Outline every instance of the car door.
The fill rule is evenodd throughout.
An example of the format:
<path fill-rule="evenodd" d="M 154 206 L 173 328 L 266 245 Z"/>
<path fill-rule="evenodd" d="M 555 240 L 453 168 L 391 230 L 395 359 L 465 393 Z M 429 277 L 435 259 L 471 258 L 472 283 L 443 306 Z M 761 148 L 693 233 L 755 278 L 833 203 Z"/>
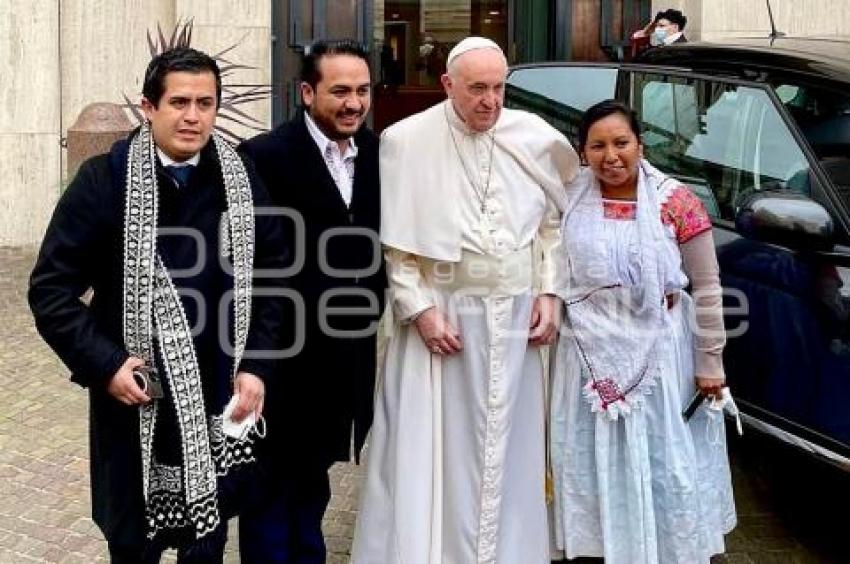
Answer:
<path fill-rule="evenodd" d="M 774 91 L 764 84 L 711 76 L 677 69 L 636 65 L 574 63 L 524 66 L 511 69 L 506 90 L 506 105 L 538 113 L 576 142 L 578 124 L 585 109 L 606 98 L 616 98 L 630 105 L 636 111 L 643 130 L 644 154 L 654 165 L 683 182 L 701 199 L 712 218 L 717 253 L 721 268 L 727 337 L 724 359 L 728 380 L 750 422 L 765 431 L 799 443 L 798 439 L 844 461 L 850 458 L 850 348 L 850 280 L 847 268 L 850 249 L 839 245 L 830 253 L 789 247 L 741 236 L 740 212 L 754 196 L 768 193 L 791 194 L 802 200 L 813 199 L 833 215 L 837 241 L 847 241 L 845 210 L 835 204 L 836 190 Z"/>

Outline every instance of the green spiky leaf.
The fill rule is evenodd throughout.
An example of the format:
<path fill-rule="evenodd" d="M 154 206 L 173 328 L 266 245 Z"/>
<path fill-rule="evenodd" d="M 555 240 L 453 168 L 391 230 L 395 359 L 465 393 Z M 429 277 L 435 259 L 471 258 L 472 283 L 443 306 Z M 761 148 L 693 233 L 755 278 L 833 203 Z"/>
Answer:
<path fill-rule="evenodd" d="M 236 107 L 253 102 L 267 100 L 272 94 L 271 86 L 263 84 L 223 84 L 218 116 L 219 120 L 235 123 L 254 131 L 267 131 L 263 122 Z M 147 29 L 146 36 L 148 48 L 152 58 L 170 49 L 191 46 L 194 27 L 194 18 L 178 20 L 171 31 L 170 36 L 166 37 L 161 25 L 157 23 L 155 33 Z M 239 63 L 224 56 L 241 44 L 247 36 L 246 33 L 240 40 L 211 56 L 219 66 L 223 82 L 239 71 L 246 70 L 256 70 L 257 67 Z M 140 123 L 145 119 L 138 104 L 132 103 L 126 94 L 122 92 L 122 97 L 136 120 Z M 216 130 L 231 142 L 237 143 L 243 139 L 228 129 L 216 124 Z"/>

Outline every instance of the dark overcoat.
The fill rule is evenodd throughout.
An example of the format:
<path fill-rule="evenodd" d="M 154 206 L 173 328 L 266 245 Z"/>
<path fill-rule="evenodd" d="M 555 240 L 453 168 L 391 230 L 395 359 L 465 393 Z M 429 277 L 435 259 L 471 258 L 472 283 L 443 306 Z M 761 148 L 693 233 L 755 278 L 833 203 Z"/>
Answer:
<path fill-rule="evenodd" d="M 50 222 L 30 280 L 29 299 L 38 331 L 72 372 L 71 380 L 89 389 L 90 449 L 93 517 L 108 541 L 125 546 L 136 546 L 143 542 L 145 530 L 139 433 L 139 408 L 124 405 L 107 393 L 108 381 L 128 358 L 122 335 L 123 295 L 123 239 L 125 204 L 125 176 L 128 145 L 127 140 L 116 143 L 111 152 L 86 161 L 61 197 Z M 215 150 L 211 142 L 202 150 L 200 160 L 187 186 L 179 188 L 157 161 L 159 193 L 158 250 L 178 289 L 192 290 L 195 295 L 180 294 L 190 326 L 201 329 L 194 337 L 205 399 L 219 398 L 217 408 L 230 392 L 231 357 L 224 353 L 218 341 L 218 311 L 221 298 L 232 286 L 232 277 L 218 261 L 220 221 L 227 204 Z M 288 259 L 280 220 L 267 216 L 257 216 L 255 268 L 279 269 Z M 278 343 L 282 308 L 272 300 L 254 299 L 247 349 L 273 349 Z M 245 359 L 239 366 L 267 381 L 276 374 L 273 360 Z M 255 206 L 269 206 L 268 196 L 248 164 Z M 195 228 L 201 239 L 163 234 L 163 227 Z M 93 296 L 88 306 L 78 299 L 91 287 Z M 280 279 L 255 280 L 255 285 L 279 285 Z M 200 253 L 207 259 L 198 263 Z"/>
<path fill-rule="evenodd" d="M 355 165 L 352 200 L 347 208 L 303 117 L 300 113 L 295 119 L 240 145 L 240 149 L 250 157 L 276 205 L 298 218 L 285 220 L 287 235 L 293 239 L 293 273 L 286 282 L 303 300 L 305 322 L 297 327 L 290 323 L 286 346 L 295 345 L 303 335 L 303 349 L 283 362 L 280 377 L 275 380 L 276 392 L 268 411 L 270 444 L 280 444 L 281 463 L 290 457 L 299 464 L 327 465 L 337 460 L 349 460 L 353 444 L 355 455 L 359 453 L 372 420 L 376 361 L 376 329 L 384 304 L 386 276 L 378 235 L 380 220 L 380 196 L 377 135 L 363 126 L 354 137 L 358 150 Z M 341 316 L 327 308 L 349 309 Z"/>

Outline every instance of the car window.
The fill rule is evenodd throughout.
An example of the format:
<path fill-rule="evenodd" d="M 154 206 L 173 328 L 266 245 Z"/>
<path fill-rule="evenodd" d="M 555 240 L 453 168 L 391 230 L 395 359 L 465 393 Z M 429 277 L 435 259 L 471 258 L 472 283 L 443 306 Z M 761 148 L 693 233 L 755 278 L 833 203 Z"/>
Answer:
<path fill-rule="evenodd" d="M 575 144 L 579 122 L 585 110 L 594 104 L 602 100 L 615 97 L 618 72 L 617 68 L 593 67 L 545 67 L 521 68 L 513 71 L 509 76 L 506 97 L 506 106 L 523 109 L 540 115 L 563 133 Z"/>
<path fill-rule="evenodd" d="M 720 80 L 664 73 L 623 70 L 613 67 L 542 66 L 516 69 L 509 75 L 505 105 L 537 113 L 566 135 L 575 145 L 578 126 L 584 111 L 593 104 L 612 97 L 630 103 L 641 121 L 645 157 L 657 167 L 686 184 L 703 202 L 710 215 L 716 220 L 732 222 L 739 207 L 753 191 L 769 189 L 791 190 L 806 194 L 810 193 L 809 168 L 807 159 L 765 90 Z"/>
<path fill-rule="evenodd" d="M 813 149 L 824 170 L 831 179 L 846 206 L 850 209 L 850 94 L 842 91 L 792 84 L 781 83 L 773 85 L 776 93 Z"/>
<path fill-rule="evenodd" d="M 738 208 L 753 191 L 776 188 L 809 194 L 809 168 L 806 158 L 766 92 L 760 89 L 715 80 L 678 77 L 652 73 L 634 73 L 633 104 L 644 129 L 643 136 L 645 156 L 656 166 L 687 184 L 701 199 L 713 218 L 733 221 Z"/>

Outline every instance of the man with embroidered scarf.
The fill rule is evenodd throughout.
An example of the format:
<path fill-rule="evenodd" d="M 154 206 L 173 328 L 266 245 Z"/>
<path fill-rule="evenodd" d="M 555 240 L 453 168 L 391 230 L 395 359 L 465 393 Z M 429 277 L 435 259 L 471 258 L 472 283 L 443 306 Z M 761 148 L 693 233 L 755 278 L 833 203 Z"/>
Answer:
<path fill-rule="evenodd" d="M 176 48 L 154 58 L 147 69 L 143 89 L 144 124 L 108 152 L 84 163 L 56 207 L 31 278 L 29 298 L 39 332 L 72 372 L 72 380 L 89 389 L 91 468 L 93 518 L 105 535 L 113 563 L 157 563 L 165 546 L 177 546 L 179 562 L 221 562 L 226 536 L 226 520 L 252 499 L 250 486 L 257 481 L 254 451 L 261 443 L 257 425 L 240 438 L 224 434 L 222 413 L 232 396 L 239 395 L 230 419 L 237 421 L 262 415 L 266 377 L 274 372 L 268 352 L 276 349 L 283 302 L 268 296 L 280 282 L 273 273 L 288 262 L 279 219 L 254 213 L 254 207 L 270 205 L 266 192 L 230 145 L 212 132 L 221 96 L 220 70 L 212 58 L 191 48 Z M 162 399 L 151 398 L 133 369 L 155 367 L 164 392 Z M 89 306 L 78 299 L 90 287 L 94 292 Z"/>

